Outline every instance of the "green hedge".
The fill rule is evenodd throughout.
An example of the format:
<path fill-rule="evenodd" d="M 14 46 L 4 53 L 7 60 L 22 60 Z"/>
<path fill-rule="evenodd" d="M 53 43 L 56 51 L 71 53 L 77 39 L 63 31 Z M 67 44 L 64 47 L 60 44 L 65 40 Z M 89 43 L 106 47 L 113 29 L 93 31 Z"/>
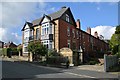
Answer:
<path fill-rule="evenodd" d="M 17 48 L 3 48 L 2 51 L 2 55 L 5 56 L 11 57 L 11 55 L 18 55 L 18 53 Z"/>
<path fill-rule="evenodd" d="M 55 56 L 51 56 L 53 57 L 48 57 L 47 60 L 47 64 L 49 64 L 60 65 L 62 63 L 66 63 L 68 61 L 67 58 L 68 57 Z"/>

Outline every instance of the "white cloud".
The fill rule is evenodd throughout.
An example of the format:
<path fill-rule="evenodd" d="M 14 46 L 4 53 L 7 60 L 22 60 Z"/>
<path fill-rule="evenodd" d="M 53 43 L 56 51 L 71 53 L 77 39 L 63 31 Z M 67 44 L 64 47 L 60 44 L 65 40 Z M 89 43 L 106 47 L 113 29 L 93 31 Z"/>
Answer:
<path fill-rule="evenodd" d="M 0 28 L 0 32 L 1 36 L 0 34 L 0 40 L 4 41 L 5 42 L 13 41 L 14 42 L 17 44 L 20 43 L 20 42 L 22 38 L 19 34 L 18 36 L 18 33 L 16 33 L 10 32 L 8 28 Z"/>
<path fill-rule="evenodd" d="M 115 29 L 117 27 L 107 26 L 97 26 L 93 28 L 91 28 L 91 34 L 94 35 L 94 32 L 97 31 L 99 35 L 103 35 L 105 39 L 110 39 L 112 35 L 113 33 L 114 35 Z"/>

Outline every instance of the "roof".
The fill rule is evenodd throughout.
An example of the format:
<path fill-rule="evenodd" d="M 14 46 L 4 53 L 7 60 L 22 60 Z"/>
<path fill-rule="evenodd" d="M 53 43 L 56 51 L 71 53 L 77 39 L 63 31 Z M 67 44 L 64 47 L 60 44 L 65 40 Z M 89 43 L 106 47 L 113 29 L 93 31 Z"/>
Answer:
<path fill-rule="evenodd" d="M 10 47 L 8 46 L 13 45 L 17 47 L 17 45 L 12 42 L 9 42 L 4 44 L 5 47 Z"/>
<path fill-rule="evenodd" d="M 62 8 L 58 11 L 48 15 L 51 19 L 52 20 L 59 18 L 63 15 L 63 13 L 70 7 L 66 8 L 68 7 L 64 7 Z M 38 25 L 42 19 L 43 18 L 38 18 L 40 19 L 33 20 L 32 23 L 34 25 Z"/>

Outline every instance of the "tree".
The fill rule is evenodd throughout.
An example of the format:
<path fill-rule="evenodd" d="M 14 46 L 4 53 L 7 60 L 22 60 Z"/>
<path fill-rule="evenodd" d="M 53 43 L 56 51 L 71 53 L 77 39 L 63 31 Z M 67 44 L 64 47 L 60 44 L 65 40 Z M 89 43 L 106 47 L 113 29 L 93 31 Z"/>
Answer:
<path fill-rule="evenodd" d="M 45 56 L 46 55 L 48 50 L 47 49 L 44 45 L 42 45 L 39 41 L 35 42 L 33 42 L 33 41 L 29 43 L 28 46 L 28 51 L 33 53 L 34 54 L 38 54 L 42 56 Z"/>
<path fill-rule="evenodd" d="M 112 50 L 113 54 L 120 54 L 120 25 L 116 27 L 116 31 L 115 32 L 112 36 L 110 42 L 110 46 Z"/>
<path fill-rule="evenodd" d="M 28 52 L 35 53 L 35 45 L 33 41 L 31 41 L 28 45 Z"/>

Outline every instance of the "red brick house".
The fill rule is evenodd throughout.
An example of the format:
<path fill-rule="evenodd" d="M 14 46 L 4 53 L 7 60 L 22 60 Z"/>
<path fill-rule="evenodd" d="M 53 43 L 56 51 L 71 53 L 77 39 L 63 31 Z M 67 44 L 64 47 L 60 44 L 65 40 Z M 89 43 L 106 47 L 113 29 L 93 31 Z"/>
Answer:
<path fill-rule="evenodd" d="M 27 46 L 30 40 L 39 40 L 49 49 L 56 49 L 58 51 L 62 48 L 67 47 L 73 50 L 74 51 L 78 51 L 80 50 L 80 46 L 83 50 L 84 54 L 91 54 L 96 53 L 100 51 L 102 52 L 106 52 L 109 48 L 107 43 L 103 40 L 99 39 L 98 34 L 99 33 L 95 32 L 95 36 L 91 35 L 91 30 L 89 27 L 86 32 L 82 30 L 81 29 L 80 20 L 75 21 L 74 16 L 73 16 L 71 11 L 69 7 L 62 7 L 60 10 L 54 13 L 47 15 L 44 14 L 42 18 L 38 19 L 35 20 L 30 23 L 31 22 L 26 22 L 22 30 L 23 34 L 22 44 L 23 46 L 23 53 L 28 53 L 27 48 Z"/>

